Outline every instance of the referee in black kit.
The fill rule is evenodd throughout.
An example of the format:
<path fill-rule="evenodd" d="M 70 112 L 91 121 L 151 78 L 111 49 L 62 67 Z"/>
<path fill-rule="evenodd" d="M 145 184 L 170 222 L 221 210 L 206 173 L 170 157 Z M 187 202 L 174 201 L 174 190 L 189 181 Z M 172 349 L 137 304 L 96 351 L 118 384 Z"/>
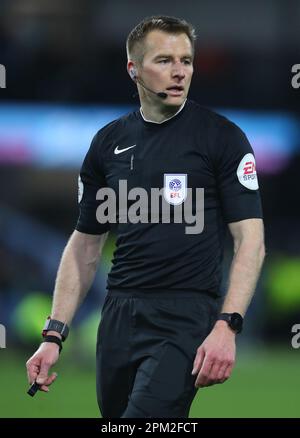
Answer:
<path fill-rule="evenodd" d="M 235 361 L 235 337 L 242 329 L 243 319 L 253 294 L 264 257 L 264 243 L 262 213 L 253 151 L 244 133 L 231 121 L 187 99 L 192 76 L 195 34 L 193 27 L 184 20 L 165 16 L 156 16 L 145 19 L 132 30 L 127 39 L 128 73 L 137 86 L 141 108 L 108 124 L 95 135 L 80 172 L 80 214 L 76 228 L 65 249 L 57 276 L 51 316 L 44 327 L 44 342 L 27 363 L 29 383 L 37 382 L 45 392 L 57 376 L 47 374 L 58 358 L 61 340 L 65 339 L 73 316 L 92 283 L 107 233 L 114 227 L 117 239 L 112 268 L 108 276 L 107 290 L 97 340 L 97 393 L 100 410 L 104 418 L 152 418 L 187 417 L 197 389 L 226 381 L 230 377 Z M 128 192 L 140 187 L 147 196 L 154 188 L 162 189 L 161 203 L 169 206 L 171 219 L 168 223 L 159 209 L 153 221 L 126 220 L 119 203 L 124 203 L 124 183 Z M 234 241 L 234 253 L 226 296 L 222 298 L 220 290 L 224 234 L 227 224 Z M 98 194 L 100 189 L 110 189 L 118 200 L 116 220 L 103 221 L 105 198 Z M 174 220 L 176 209 L 185 207 L 189 200 L 193 214 L 203 214 L 203 225 L 193 228 L 181 214 L 182 221 Z M 203 188 L 203 208 L 198 208 L 195 192 Z M 152 219 L 150 207 L 143 219 Z M 127 203 L 128 213 L 133 204 L 132 196 Z"/>

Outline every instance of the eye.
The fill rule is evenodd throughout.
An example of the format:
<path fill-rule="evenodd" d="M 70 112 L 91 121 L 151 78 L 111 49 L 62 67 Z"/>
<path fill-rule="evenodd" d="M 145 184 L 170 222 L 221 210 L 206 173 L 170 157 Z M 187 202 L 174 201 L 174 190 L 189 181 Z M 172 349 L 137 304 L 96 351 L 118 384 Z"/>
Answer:
<path fill-rule="evenodd" d="M 191 65 L 191 60 L 186 59 L 185 61 L 184 59 L 184 64 L 187 65 Z"/>
<path fill-rule="evenodd" d="M 163 59 L 159 61 L 159 63 L 164 64 L 168 63 L 170 61 L 167 59 Z"/>

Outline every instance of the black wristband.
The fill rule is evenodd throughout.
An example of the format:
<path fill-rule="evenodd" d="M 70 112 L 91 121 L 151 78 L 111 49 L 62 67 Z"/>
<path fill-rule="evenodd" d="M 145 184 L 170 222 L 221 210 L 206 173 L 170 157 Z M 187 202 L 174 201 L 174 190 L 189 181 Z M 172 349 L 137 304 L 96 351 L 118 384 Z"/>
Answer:
<path fill-rule="evenodd" d="M 42 343 L 46 342 L 55 343 L 59 346 L 59 354 L 62 350 L 62 342 L 59 337 L 52 335 L 46 335 L 43 340 Z"/>

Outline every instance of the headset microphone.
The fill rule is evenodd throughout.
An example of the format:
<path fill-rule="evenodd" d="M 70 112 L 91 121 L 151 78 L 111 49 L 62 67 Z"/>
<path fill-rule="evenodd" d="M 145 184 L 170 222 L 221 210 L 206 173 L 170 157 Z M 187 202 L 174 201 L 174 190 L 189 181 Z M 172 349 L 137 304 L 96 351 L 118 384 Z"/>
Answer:
<path fill-rule="evenodd" d="M 142 87 L 151 92 L 154 93 L 154 94 L 162 99 L 166 99 L 168 96 L 168 94 L 164 92 L 156 92 L 147 87 L 136 77 L 135 78 L 135 79 Z"/>
<path fill-rule="evenodd" d="M 161 99 L 166 99 L 168 96 L 168 94 L 164 92 L 159 92 L 157 93 L 156 93 L 158 97 L 163 98 Z"/>
<path fill-rule="evenodd" d="M 135 81 L 139 83 L 142 87 L 151 92 L 162 99 L 166 99 L 168 96 L 168 94 L 164 92 L 156 92 L 147 87 L 138 79 L 136 74 L 136 70 L 132 68 L 131 70 L 130 68 L 130 75 L 133 81 Z"/>

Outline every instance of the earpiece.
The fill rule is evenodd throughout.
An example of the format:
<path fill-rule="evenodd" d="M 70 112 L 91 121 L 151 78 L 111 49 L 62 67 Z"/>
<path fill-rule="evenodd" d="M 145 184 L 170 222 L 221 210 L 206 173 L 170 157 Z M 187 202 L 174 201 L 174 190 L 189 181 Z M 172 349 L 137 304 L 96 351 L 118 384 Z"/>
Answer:
<path fill-rule="evenodd" d="M 131 79 L 134 80 L 136 79 L 136 74 L 137 76 L 136 69 L 133 67 L 132 67 L 129 72 L 130 74 Z"/>

